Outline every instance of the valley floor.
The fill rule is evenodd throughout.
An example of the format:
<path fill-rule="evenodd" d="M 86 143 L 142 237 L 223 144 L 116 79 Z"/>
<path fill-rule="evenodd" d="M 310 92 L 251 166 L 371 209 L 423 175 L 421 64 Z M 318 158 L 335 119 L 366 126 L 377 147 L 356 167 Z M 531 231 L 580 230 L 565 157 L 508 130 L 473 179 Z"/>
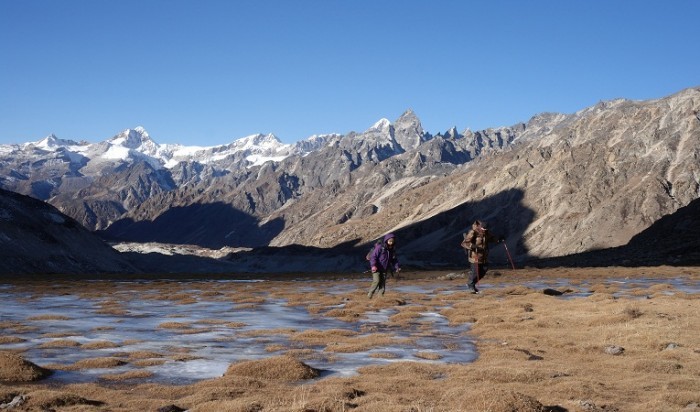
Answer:
<path fill-rule="evenodd" d="M 3 303 L 0 314 L 0 407 L 13 411 L 40 410 L 71 411 L 480 411 L 681 411 L 700 410 L 700 267 L 493 269 L 480 283 L 481 294 L 468 293 L 463 273 L 446 271 L 402 273 L 402 279 L 388 279 L 386 295 L 368 299 L 369 275 L 305 275 L 155 279 L 87 280 L 52 279 L 2 281 L 0 290 Z M 30 366 L 52 370 L 50 377 L 33 382 L 21 382 Z"/>

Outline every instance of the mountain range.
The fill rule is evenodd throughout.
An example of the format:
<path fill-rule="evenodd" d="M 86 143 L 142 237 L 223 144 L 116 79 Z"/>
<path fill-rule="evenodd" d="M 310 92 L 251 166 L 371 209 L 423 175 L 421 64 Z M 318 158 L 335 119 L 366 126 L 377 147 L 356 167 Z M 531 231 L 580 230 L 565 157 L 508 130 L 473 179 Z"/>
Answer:
<path fill-rule="evenodd" d="M 620 99 L 602 102 L 572 114 L 542 113 L 525 123 L 479 131 L 449 129 L 434 135 L 424 131 L 417 115 L 409 109 L 393 122 L 382 118 L 364 132 L 314 136 L 294 144 L 283 144 L 273 135 L 252 135 L 218 147 L 159 146 L 142 127 L 128 129 L 100 143 L 76 142 L 49 136 L 37 142 L 0 146 L 0 188 L 44 201 L 103 239 L 120 245 L 159 244 L 227 251 L 215 260 L 229 263 L 224 270 L 234 270 L 247 256 L 260 262 L 263 251 L 307 258 L 326 256 L 345 262 L 336 268 L 346 270 L 359 263 L 351 256 L 365 256 L 360 250 L 385 233 L 394 232 L 398 236 L 403 262 L 418 267 L 464 265 L 464 255 L 459 247 L 462 234 L 476 218 L 485 221 L 493 232 L 504 235 L 513 258 L 520 263 L 553 261 L 584 256 L 592 263 L 591 252 L 617 249 L 616 255 L 594 254 L 610 264 L 648 260 L 650 252 L 643 248 L 623 249 L 640 237 L 655 237 L 647 231 L 664 230 L 654 225 L 674 214 L 698 209 L 695 202 L 700 196 L 700 88 L 689 88 L 667 97 L 644 101 Z M 650 250 L 663 262 L 686 262 L 693 253 L 670 256 L 663 251 L 674 250 L 672 238 Z M 692 212 L 676 230 L 692 232 L 698 228 Z M 504 249 L 494 248 L 495 262 L 505 262 Z M 297 270 L 276 262 L 277 270 Z"/>

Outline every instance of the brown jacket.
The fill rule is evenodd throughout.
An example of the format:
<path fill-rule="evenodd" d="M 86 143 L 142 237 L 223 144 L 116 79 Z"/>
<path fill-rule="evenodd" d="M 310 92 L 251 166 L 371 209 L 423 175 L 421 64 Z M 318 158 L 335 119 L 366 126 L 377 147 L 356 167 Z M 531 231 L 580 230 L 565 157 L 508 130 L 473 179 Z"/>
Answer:
<path fill-rule="evenodd" d="M 488 251 L 489 253 L 488 244 L 491 243 L 497 243 L 498 239 L 487 229 L 482 227 L 474 226 L 469 232 L 463 234 L 464 238 L 461 245 L 468 252 L 468 259 L 470 263 L 488 264 Z"/>

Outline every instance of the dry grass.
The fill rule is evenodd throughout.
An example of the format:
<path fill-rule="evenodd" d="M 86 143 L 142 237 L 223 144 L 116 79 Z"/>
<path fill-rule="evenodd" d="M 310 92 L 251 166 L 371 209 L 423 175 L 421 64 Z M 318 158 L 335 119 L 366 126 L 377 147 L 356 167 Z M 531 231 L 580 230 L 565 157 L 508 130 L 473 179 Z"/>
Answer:
<path fill-rule="evenodd" d="M 100 358 L 91 358 L 78 361 L 71 365 L 55 365 L 57 364 L 46 365 L 47 368 L 54 370 L 74 371 L 86 369 L 105 368 L 112 368 L 128 364 L 123 360 L 118 358 L 108 357 L 102 357 Z"/>
<path fill-rule="evenodd" d="M 57 315 L 38 315 L 36 316 L 32 316 L 27 318 L 28 321 L 35 321 L 54 320 L 61 321 L 70 320 L 70 318 L 65 316 Z"/>
<path fill-rule="evenodd" d="M 121 345 L 114 342 L 106 341 L 94 341 L 92 342 L 86 343 L 82 345 L 81 346 L 82 349 L 101 349 L 116 348 L 121 346 Z"/>
<path fill-rule="evenodd" d="M 253 361 L 248 361 L 231 364 L 224 375 L 246 376 L 260 379 L 292 381 L 312 379 L 319 376 L 319 371 L 288 355 L 284 355 Z"/>
<path fill-rule="evenodd" d="M 10 344 L 24 342 L 27 340 L 25 339 L 14 336 L 0 336 L 0 344 Z"/>
<path fill-rule="evenodd" d="M 73 340 L 61 339 L 45 342 L 38 346 L 41 348 L 49 348 L 70 347 L 77 347 L 82 345 L 78 342 Z"/>
<path fill-rule="evenodd" d="M 289 336 L 289 346 L 272 343 L 266 349 L 286 355 L 232 364 L 224 376 L 190 385 L 171 386 L 149 383 L 150 372 L 142 370 L 100 376 L 101 381 L 86 384 L 56 385 L 11 383 L 0 387 L 0 403 L 9 402 L 14 395 L 25 394 L 28 400 L 21 410 L 87 411 L 92 410 L 129 411 L 154 410 L 171 404 L 194 412 L 209 411 L 358 411 L 436 412 L 441 411 L 557 411 L 584 412 L 695 410 L 700 401 L 700 316 L 700 295 L 678 292 L 664 279 L 684 275 L 695 286 L 700 279 L 700 268 L 582 268 L 504 270 L 482 282 L 482 295 L 467 294 L 462 280 L 438 280 L 438 273 L 428 279 L 402 280 L 402 284 L 428 285 L 450 293 L 397 293 L 390 282 L 385 297 L 366 300 L 367 281 L 347 281 L 350 293 L 323 294 L 324 286 L 311 282 L 303 286 L 314 288 L 312 293 L 298 292 L 298 283 L 284 281 L 246 285 L 196 285 L 199 293 L 186 293 L 183 286 L 166 282 L 140 286 L 140 292 L 153 299 L 181 302 L 211 298 L 254 308 L 270 296 L 310 310 L 314 315 L 347 321 L 347 329 L 287 329 L 245 332 L 250 336 L 269 337 L 272 332 Z M 419 319 L 428 311 L 445 316 L 450 325 L 469 325 L 468 337 L 476 342 L 479 357 L 472 363 L 449 365 L 428 349 L 415 352 L 416 361 L 385 362 L 397 356 L 382 347 L 410 347 L 414 343 L 371 325 L 358 329 L 358 320 L 383 309 L 390 309 L 389 325 L 399 330 L 409 324 L 428 336 L 432 333 L 431 325 Z M 169 359 L 191 359 L 189 355 L 164 347 L 162 352 L 124 352 L 78 362 L 69 368 L 109 368 L 127 363 L 137 368 L 158 365 Z M 367 358 L 377 359 L 377 365 L 360 368 L 356 376 L 318 378 L 319 372 L 303 362 L 314 359 L 331 360 L 343 352 L 360 352 L 370 349 L 376 351 Z M 571 298 L 549 296 L 521 282 L 568 278 L 570 286 L 553 288 L 561 292 L 591 292 L 590 296 Z M 4 321 L 0 325 L 4 336 L 20 335 L 27 325 Z M 108 296 L 115 288 L 98 286 L 89 296 Z M 658 282 L 648 287 L 633 280 L 639 276 L 658 278 Z M 176 331 L 193 329 L 189 323 L 165 322 Z M 199 324 L 245 327 L 211 318 Z M 18 362 L 19 355 L 0 351 L 0 361 L 5 358 Z M 624 348 L 619 355 L 610 354 L 606 349 L 615 346 Z M 628 279 L 627 284 L 608 282 L 609 278 Z M 112 303 L 101 308 L 120 309 Z"/>
<path fill-rule="evenodd" d="M 137 379 L 143 379 L 151 377 L 153 375 L 152 372 L 147 371 L 143 370 L 135 370 L 116 374 L 109 374 L 101 375 L 100 378 L 109 381 L 125 381 Z"/>
<path fill-rule="evenodd" d="M 33 363 L 26 360 L 21 356 L 13 353 L 5 352 L 0 352 L 0 382 L 28 382 L 40 380 L 50 375 L 51 372 L 47 369 L 40 367 Z"/>

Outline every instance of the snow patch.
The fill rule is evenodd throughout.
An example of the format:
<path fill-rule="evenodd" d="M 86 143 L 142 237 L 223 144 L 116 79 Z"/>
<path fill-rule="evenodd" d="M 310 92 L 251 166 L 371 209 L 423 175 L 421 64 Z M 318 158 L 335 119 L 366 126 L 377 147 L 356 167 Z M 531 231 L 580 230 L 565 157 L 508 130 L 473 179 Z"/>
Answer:
<path fill-rule="evenodd" d="M 251 155 L 246 157 L 246 160 L 250 161 L 253 164 L 250 166 L 256 166 L 261 165 L 268 161 L 270 161 L 279 162 L 283 160 L 288 156 L 269 156 L 255 155 Z"/>
<path fill-rule="evenodd" d="M 130 149 L 122 146 L 117 145 L 113 145 L 101 156 L 106 159 L 117 160 L 127 160 L 129 157 Z"/>
<path fill-rule="evenodd" d="M 391 122 L 387 119 L 386 118 L 382 118 L 373 125 L 367 130 L 367 132 L 374 131 L 383 131 L 387 129 L 391 126 Z"/>

